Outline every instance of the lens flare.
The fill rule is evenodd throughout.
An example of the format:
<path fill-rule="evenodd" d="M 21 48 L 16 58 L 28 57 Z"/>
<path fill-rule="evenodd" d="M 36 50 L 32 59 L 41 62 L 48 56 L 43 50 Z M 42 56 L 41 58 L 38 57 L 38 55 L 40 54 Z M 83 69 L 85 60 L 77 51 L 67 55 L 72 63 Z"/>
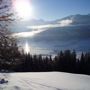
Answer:
<path fill-rule="evenodd" d="M 25 44 L 24 51 L 26 54 L 30 53 L 30 49 L 28 43 L 26 42 Z"/>

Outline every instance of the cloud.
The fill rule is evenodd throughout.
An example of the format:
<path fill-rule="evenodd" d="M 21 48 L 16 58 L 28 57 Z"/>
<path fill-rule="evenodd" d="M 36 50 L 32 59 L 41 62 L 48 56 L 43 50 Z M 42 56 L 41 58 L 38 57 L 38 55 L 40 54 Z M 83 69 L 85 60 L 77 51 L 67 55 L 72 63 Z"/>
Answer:
<path fill-rule="evenodd" d="M 67 20 L 63 20 L 58 22 L 56 24 L 52 24 L 40 25 L 34 26 L 30 26 L 26 27 L 29 29 L 37 29 L 35 30 L 42 29 L 46 29 L 58 27 L 62 27 L 69 26 L 73 21 L 68 19 Z"/>
<path fill-rule="evenodd" d="M 46 24 L 48 25 L 43 25 L 33 26 L 29 26 L 26 28 L 33 29 L 41 29 L 46 28 L 55 27 L 51 24 Z"/>
<path fill-rule="evenodd" d="M 72 22 L 72 20 L 70 20 L 66 19 L 68 20 L 63 20 L 58 22 L 55 24 L 49 24 L 43 25 L 31 26 L 27 26 L 27 29 L 31 29 L 33 31 L 27 32 L 22 32 L 13 34 L 14 37 L 31 37 L 44 31 L 48 30 L 49 28 L 62 27 L 69 26 Z"/>
<path fill-rule="evenodd" d="M 60 26 L 69 26 L 73 21 L 69 19 L 64 20 L 57 22 L 60 23 Z"/>
<path fill-rule="evenodd" d="M 25 32 L 15 33 L 11 36 L 16 37 L 18 38 L 19 37 L 32 37 L 37 34 L 42 32 L 46 30 L 44 29 L 40 30 L 38 30 L 27 32 Z"/>

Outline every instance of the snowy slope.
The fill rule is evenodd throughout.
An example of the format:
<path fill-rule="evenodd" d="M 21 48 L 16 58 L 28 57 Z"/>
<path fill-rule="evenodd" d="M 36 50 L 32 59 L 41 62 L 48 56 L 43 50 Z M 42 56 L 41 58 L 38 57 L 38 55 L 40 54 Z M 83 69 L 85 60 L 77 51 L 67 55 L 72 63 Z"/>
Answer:
<path fill-rule="evenodd" d="M 5 78 L 3 79 L 8 80 L 8 83 L 6 84 L 0 84 L 0 90 L 90 90 L 90 76 L 84 75 L 71 74 L 67 73 L 55 72 L 47 72 L 43 73 L 0 73 L 0 79 Z"/>

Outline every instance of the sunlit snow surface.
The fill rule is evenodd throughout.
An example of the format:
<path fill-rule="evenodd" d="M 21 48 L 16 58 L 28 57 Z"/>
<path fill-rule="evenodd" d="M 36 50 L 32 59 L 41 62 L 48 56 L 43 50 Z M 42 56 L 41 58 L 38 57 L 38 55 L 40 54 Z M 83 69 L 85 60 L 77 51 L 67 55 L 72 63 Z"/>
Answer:
<path fill-rule="evenodd" d="M 6 84 L 0 84 L 0 90 L 90 90 L 90 76 L 86 75 L 68 74 L 70 73 L 53 72 L 46 72 L 44 73 L 1 73 L 0 75 L 0 79 L 5 78 L 3 79 L 8 80 L 8 83 Z"/>

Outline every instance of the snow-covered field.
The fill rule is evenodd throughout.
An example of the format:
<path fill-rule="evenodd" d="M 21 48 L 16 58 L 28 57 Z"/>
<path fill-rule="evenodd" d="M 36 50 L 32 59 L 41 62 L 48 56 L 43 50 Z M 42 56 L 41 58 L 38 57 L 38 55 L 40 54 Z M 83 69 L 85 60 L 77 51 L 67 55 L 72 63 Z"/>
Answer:
<path fill-rule="evenodd" d="M 0 79 L 5 78 L 3 79 L 8 80 L 8 83 L 0 84 L 0 90 L 90 90 L 90 76 L 86 75 L 81 75 L 73 74 L 58 72 L 44 72 L 46 73 L 42 72 L 44 73 L 0 73 Z"/>

